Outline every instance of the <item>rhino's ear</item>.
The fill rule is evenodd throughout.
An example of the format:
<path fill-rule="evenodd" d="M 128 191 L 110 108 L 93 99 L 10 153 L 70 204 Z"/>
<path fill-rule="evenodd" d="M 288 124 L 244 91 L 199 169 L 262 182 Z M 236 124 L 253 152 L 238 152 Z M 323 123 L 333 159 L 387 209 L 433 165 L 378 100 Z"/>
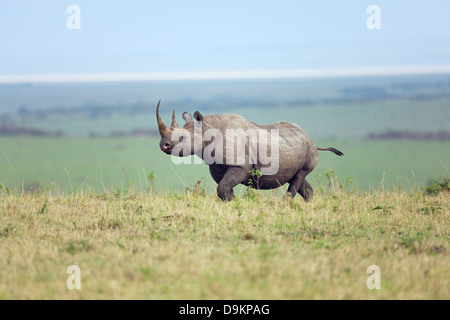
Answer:
<path fill-rule="evenodd" d="M 189 113 L 185 112 L 184 112 L 182 116 L 185 121 L 188 122 L 192 121 L 193 119 L 192 117 Z"/>
<path fill-rule="evenodd" d="M 203 116 L 200 112 L 196 111 L 194 114 L 194 118 L 198 121 L 203 121 Z"/>

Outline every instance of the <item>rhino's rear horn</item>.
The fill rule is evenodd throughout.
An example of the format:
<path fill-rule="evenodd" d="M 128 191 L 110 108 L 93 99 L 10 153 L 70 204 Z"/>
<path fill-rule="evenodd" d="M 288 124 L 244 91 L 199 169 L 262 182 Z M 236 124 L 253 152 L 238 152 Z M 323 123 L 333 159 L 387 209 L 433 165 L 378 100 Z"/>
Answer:
<path fill-rule="evenodd" d="M 170 129 L 173 130 L 177 129 L 178 127 L 179 129 L 178 123 L 177 125 L 175 110 L 173 110 L 172 120 L 171 127 Z"/>

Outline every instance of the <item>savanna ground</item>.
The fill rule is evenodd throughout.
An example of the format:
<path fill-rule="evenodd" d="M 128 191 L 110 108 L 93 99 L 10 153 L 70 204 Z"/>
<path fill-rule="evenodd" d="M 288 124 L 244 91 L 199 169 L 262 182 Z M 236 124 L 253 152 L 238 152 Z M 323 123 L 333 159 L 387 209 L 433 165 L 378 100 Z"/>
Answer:
<path fill-rule="evenodd" d="M 246 193 L 235 201 L 224 203 L 213 195 L 204 195 L 202 187 L 183 194 L 156 195 L 131 190 L 124 196 L 116 193 L 94 194 L 80 191 L 71 195 L 56 195 L 49 192 L 16 194 L 2 189 L 0 199 L 0 298 L 5 299 L 377 299 L 450 299 L 449 217 L 450 199 L 448 191 L 429 196 L 422 192 L 392 192 L 379 190 L 372 193 L 344 191 L 335 185 L 325 190 L 319 190 L 311 202 L 306 203 L 300 198 L 284 200 L 277 194 Z M 70 274 L 65 272 L 70 265 L 78 265 L 81 271 L 81 289 L 68 290 L 66 283 Z M 368 289 L 366 282 L 369 275 L 366 271 L 371 264 L 379 266 L 381 274 L 381 289 Z"/>

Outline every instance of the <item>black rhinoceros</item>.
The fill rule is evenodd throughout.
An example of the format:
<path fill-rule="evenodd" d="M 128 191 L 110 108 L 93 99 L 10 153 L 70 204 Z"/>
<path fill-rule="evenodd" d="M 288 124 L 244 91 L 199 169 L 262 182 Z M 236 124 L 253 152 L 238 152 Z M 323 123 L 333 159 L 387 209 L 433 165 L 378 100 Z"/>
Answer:
<path fill-rule="evenodd" d="M 259 189 L 273 189 L 289 183 L 286 195 L 294 197 L 298 193 L 307 201 L 313 196 L 313 189 L 305 178 L 316 166 L 318 159 L 318 150 L 330 151 L 341 157 L 343 153 L 333 148 L 318 148 L 308 135 L 296 124 L 281 121 L 268 125 L 259 125 L 235 114 L 219 114 L 204 116 L 197 111 L 193 117 L 185 111 L 182 116 L 186 122 L 183 128 L 178 127 L 174 109 L 170 129 L 162 122 L 159 112 L 160 100 L 157 106 L 156 113 L 159 130 L 161 136 L 160 149 L 164 152 L 176 157 L 195 155 L 204 160 L 209 167 L 210 173 L 218 185 L 217 194 L 224 201 L 228 201 L 234 198 L 233 188 L 239 183 Z"/>

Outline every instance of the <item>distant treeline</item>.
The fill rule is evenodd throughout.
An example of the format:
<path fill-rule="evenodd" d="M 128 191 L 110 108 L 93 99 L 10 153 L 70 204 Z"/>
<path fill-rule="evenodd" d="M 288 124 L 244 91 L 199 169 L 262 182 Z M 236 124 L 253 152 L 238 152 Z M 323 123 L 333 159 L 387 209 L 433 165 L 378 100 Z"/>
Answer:
<path fill-rule="evenodd" d="M 54 132 L 41 129 L 34 128 L 14 125 L 6 123 L 0 124 L 0 136 L 25 136 L 48 137 L 55 137 L 68 136 L 61 131 L 54 131 Z M 142 136 L 159 136 L 159 133 L 157 129 L 141 129 L 137 128 L 129 131 L 119 130 L 112 131 L 108 134 L 104 134 L 95 132 L 90 132 L 88 137 L 128 137 L 133 136 L 137 137 Z"/>
<path fill-rule="evenodd" d="M 367 138 L 371 140 L 416 140 L 439 141 L 450 140 L 450 131 L 441 130 L 436 132 L 427 132 L 403 130 L 386 130 L 385 132 L 377 133 L 368 133 Z M 0 124 L 0 136 L 25 136 L 48 137 L 55 137 L 68 136 L 61 131 L 50 131 L 42 129 L 14 125 L 7 123 Z M 159 133 L 157 129 L 146 129 L 136 128 L 128 131 L 124 130 L 117 130 L 106 133 L 90 132 L 88 136 L 94 138 L 97 137 L 139 137 L 154 136 L 159 137 Z"/>
<path fill-rule="evenodd" d="M 20 126 L 16 126 L 11 124 L 5 123 L 3 123 L 0 127 L 0 136 L 30 136 L 49 137 L 53 136 L 54 137 L 58 137 L 63 135 L 62 131 L 56 131 L 54 132 L 41 129 L 32 128 Z"/>
<path fill-rule="evenodd" d="M 156 129 L 141 129 L 137 128 L 129 131 L 119 130 L 112 131 L 108 136 L 111 137 L 126 137 L 133 136 L 137 137 L 154 136 L 159 136 L 159 131 Z M 98 133 L 92 132 L 88 135 L 91 137 L 100 137 L 105 135 L 103 135 Z"/>
<path fill-rule="evenodd" d="M 434 140 L 439 140 L 441 141 L 446 140 L 450 140 L 450 131 L 441 130 L 436 132 L 428 132 L 414 131 L 402 130 L 404 131 L 396 130 L 388 130 L 381 133 L 369 133 L 368 138 L 372 140 L 429 140 L 427 141 Z"/>

